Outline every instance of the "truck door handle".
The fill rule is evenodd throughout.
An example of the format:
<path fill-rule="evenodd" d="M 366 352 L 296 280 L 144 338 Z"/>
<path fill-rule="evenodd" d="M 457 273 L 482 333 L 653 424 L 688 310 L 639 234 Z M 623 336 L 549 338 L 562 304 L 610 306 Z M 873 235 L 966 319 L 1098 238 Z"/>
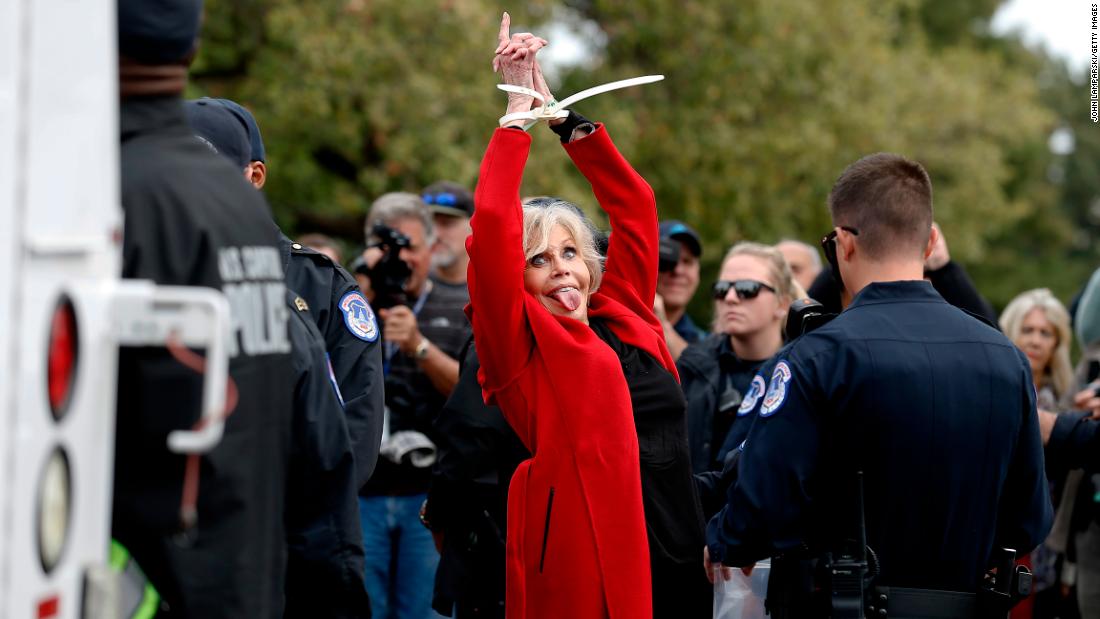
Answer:
<path fill-rule="evenodd" d="M 113 304 L 116 333 L 120 346 L 166 346 L 171 338 L 185 346 L 205 349 L 201 421 L 197 430 L 175 430 L 169 433 L 167 443 L 171 452 L 183 454 L 200 454 L 208 452 L 220 442 L 224 428 L 228 371 L 228 344 L 230 336 L 230 308 L 225 296 L 219 290 L 204 287 L 160 286 L 144 280 L 122 280 L 118 285 Z"/>

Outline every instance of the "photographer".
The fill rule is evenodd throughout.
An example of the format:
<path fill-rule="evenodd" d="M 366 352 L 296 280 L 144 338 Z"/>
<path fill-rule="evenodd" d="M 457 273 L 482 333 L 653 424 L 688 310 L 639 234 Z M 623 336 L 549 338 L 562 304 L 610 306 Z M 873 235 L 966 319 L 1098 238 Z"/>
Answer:
<path fill-rule="evenodd" d="M 386 424 L 378 467 L 360 496 L 366 563 L 366 583 L 375 617 L 389 617 L 393 608 L 397 617 L 431 617 L 432 584 L 438 558 L 431 535 L 420 523 L 419 513 L 429 487 L 436 449 L 432 423 L 458 379 L 457 357 L 470 332 L 463 308 L 466 302 L 465 288 L 437 285 L 429 276 L 435 231 L 428 207 L 419 196 L 409 193 L 387 193 L 373 202 L 366 224 L 368 247 L 364 260 L 370 282 L 367 293 L 383 322 L 382 331 L 384 341 Z"/>

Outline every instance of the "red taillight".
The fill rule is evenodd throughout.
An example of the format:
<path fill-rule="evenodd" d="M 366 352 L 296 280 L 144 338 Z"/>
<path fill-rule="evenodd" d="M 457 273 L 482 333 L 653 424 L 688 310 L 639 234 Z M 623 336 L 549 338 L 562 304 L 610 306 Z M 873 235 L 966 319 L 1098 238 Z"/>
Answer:
<path fill-rule="evenodd" d="M 37 608 L 37 619 L 46 619 L 59 616 L 59 595 L 54 595 L 40 601 Z"/>
<path fill-rule="evenodd" d="M 79 339 L 75 312 L 71 302 L 63 297 L 56 307 L 52 318 L 48 352 L 48 394 L 51 411 L 55 419 L 60 419 L 65 414 L 75 381 Z"/>

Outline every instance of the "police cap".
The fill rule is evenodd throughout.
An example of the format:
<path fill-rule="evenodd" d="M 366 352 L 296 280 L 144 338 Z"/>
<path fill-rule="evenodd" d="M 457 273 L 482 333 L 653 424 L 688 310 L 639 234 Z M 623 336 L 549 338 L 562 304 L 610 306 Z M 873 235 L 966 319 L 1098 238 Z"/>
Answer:
<path fill-rule="evenodd" d="M 183 60 L 193 51 L 199 34 L 202 10 L 202 0 L 119 0 L 117 7 L 119 54 L 140 63 L 152 65 L 177 63 Z"/>
<path fill-rule="evenodd" d="M 250 162 L 251 149 L 247 129 L 240 119 L 226 107 L 211 99 L 186 100 L 184 107 L 187 119 L 196 136 L 214 151 L 229 159 L 238 169 L 243 170 Z"/>

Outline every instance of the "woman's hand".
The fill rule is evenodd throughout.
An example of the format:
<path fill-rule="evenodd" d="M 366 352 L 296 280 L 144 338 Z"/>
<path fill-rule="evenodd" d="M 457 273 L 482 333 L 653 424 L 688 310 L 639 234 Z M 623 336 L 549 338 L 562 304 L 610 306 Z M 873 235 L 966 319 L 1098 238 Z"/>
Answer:
<path fill-rule="evenodd" d="M 493 70 L 501 74 L 503 83 L 527 88 L 545 94 L 539 87 L 546 88 L 541 72 L 537 67 L 536 55 L 539 49 L 548 44 L 546 40 L 529 33 L 520 33 L 509 36 L 510 16 L 506 11 L 502 17 L 498 38 L 498 44 L 493 62 Z M 517 93 L 508 93 L 509 101 L 506 113 L 525 112 L 537 106 L 533 97 Z"/>

